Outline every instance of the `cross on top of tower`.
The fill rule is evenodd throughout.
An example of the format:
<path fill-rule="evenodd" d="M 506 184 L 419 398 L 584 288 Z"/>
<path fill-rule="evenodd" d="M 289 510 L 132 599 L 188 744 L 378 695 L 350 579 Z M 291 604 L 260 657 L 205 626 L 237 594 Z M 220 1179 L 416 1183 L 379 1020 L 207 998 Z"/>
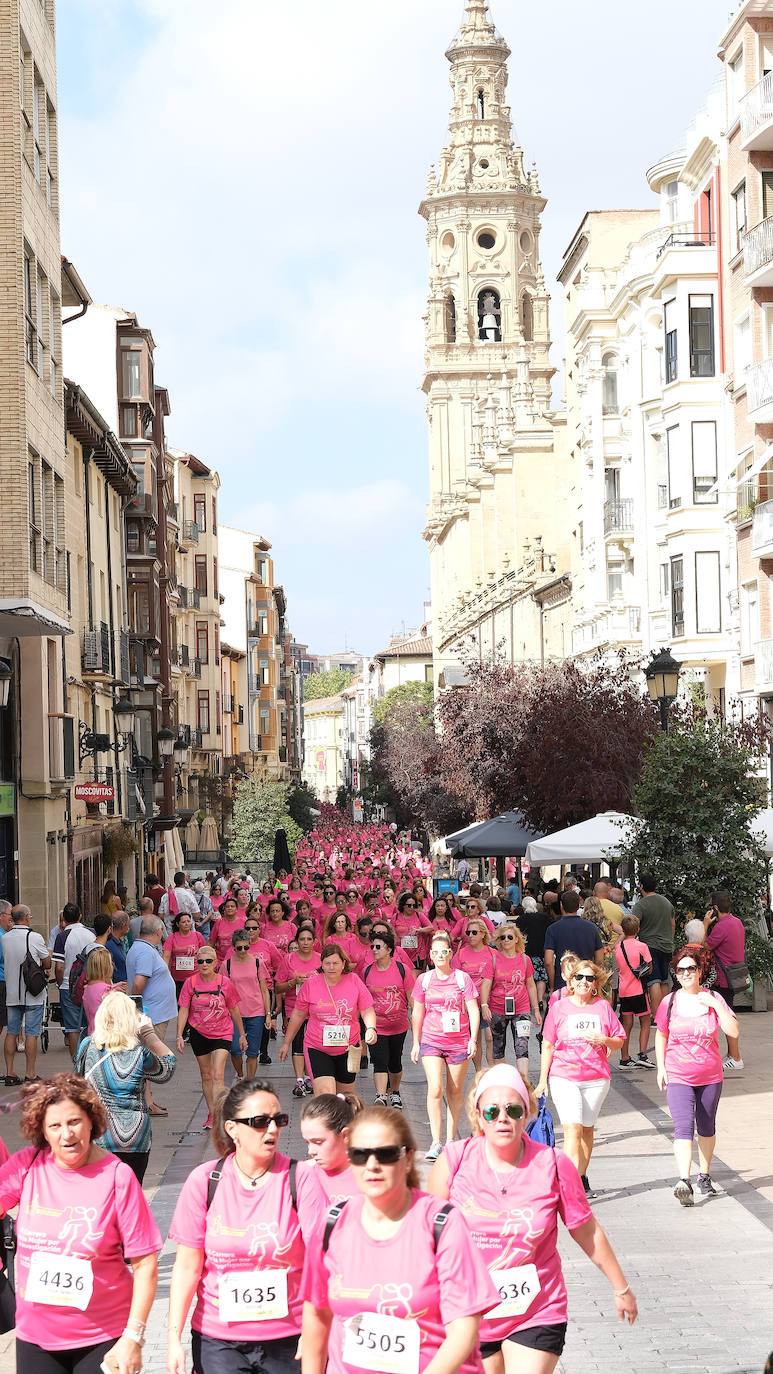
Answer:
<path fill-rule="evenodd" d="M 464 17 L 458 34 L 449 46 L 447 57 L 452 61 L 458 50 L 473 46 L 499 49 L 501 58 L 506 58 L 510 54 L 504 39 L 497 30 L 489 14 L 488 0 L 466 0 Z"/>

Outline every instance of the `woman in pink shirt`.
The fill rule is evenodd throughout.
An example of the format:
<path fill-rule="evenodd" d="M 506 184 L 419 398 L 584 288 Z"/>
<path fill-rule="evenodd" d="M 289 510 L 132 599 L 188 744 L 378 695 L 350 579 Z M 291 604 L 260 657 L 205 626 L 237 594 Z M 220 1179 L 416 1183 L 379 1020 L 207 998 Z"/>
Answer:
<path fill-rule="evenodd" d="M 461 1112 L 463 1087 L 469 1061 L 474 1052 L 479 1029 L 480 1013 L 475 986 L 468 974 L 451 968 L 452 951 L 450 935 L 439 931 L 433 938 L 430 955 L 434 967 L 420 976 L 414 987 L 412 1022 L 413 1033 L 412 1062 L 417 1063 L 420 1056 L 427 1081 L 427 1109 L 433 1142 L 424 1157 L 433 1161 L 441 1153 L 442 1111 L 445 1063 L 445 1091 L 448 1107 L 446 1132 L 449 1143 L 454 1137 Z"/>
<path fill-rule="evenodd" d="M 224 973 L 236 989 L 247 1045 L 245 1063 L 239 1044 L 238 1029 L 234 1027 L 230 1053 L 232 1063 L 238 1077 L 254 1078 L 256 1074 L 263 1031 L 271 1029 L 271 1000 L 264 974 L 265 966 L 259 955 L 254 955 L 250 948 L 250 937 L 245 928 L 234 933 L 232 951 L 220 965 L 219 973 Z"/>
<path fill-rule="evenodd" d="M 492 1035 L 494 1064 L 505 1060 L 508 1026 L 512 1035 L 517 1067 L 523 1077 L 528 1076 L 529 1063 L 528 1058 L 532 1019 L 539 1029 L 542 1022 L 531 961 L 525 954 L 525 941 L 522 933 L 514 923 L 506 922 L 497 928 L 494 939 L 496 946 L 494 974 L 488 998 L 488 1006 L 481 1008 L 483 1017 L 490 1020 Z"/>
<path fill-rule="evenodd" d="M 86 981 L 83 991 L 82 1005 L 87 1019 L 87 1034 L 92 1035 L 94 1028 L 94 1018 L 103 999 L 113 988 L 112 982 L 113 964 L 109 950 L 99 946 L 90 951 L 86 961 Z M 125 982 L 120 990 L 126 990 Z"/>
<path fill-rule="evenodd" d="M 403 1051 L 412 1006 L 411 993 L 415 983 L 415 973 L 394 960 L 395 940 L 394 933 L 386 928 L 371 939 L 372 959 L 363 975 L 363 980 L 373 997 L 378 1038 L 371 1051 L 377 1105 L 389 1105 L 402 1110 L 403 1104 L 400 1093 Z M 387 1102 L 387 1090 L 391 1096 Z"/>
<path fill-rule="evenodd" d="M 457 968 L 468 974 L 474 983 L 481 1008 L 481 1025 L 473 1057 L 476 1070 L 480 1070 L 484 1038 L 487 1052 L 487 1062 L 492 1062 L 493 1044 L 490 1026 L 486 1022 L 483 1007 L 487 1006 L 494 972 L 494 953 L 489 946 L 489 932 L 480 917 L 472 916 L 463 922 L 463 939 L 452 960 L 452 968 Z"/>
<path fill-rule="evenodd" d="M 430 1364 L 447 1374 L 477 1374 L 482 1369 L 477 1347 L 480 1316 L 498 1302 L 498 1292 L 457 1208 L 440 1208 L 436 1200 L 419 1190 L 413 1136 L 403 1114 L 391 1108 L 369 1107 L 357 1116 L 349 1130 L 349 1155 L 361 1193 L 344 1204 L 334 1224 L 329 1217 L 320 1255 L 318 1245 L 310 1247 L 304 1273 L 303 1374 L 349 1374 L 349 1370 L 374 1368 L 369 1350 L 389 1355 L 388 1369 L 405 1374 L 421 1374 Z"/>
<path fill-rule="evenodd" d="M 420 951 L 419 944 L 422 931 L 426 930 L 431 934 L 430 922 L 425 914 L 419 910 L 416 897 L 411 893 L 402 893 L 398 902 L 398 913 L 394 920 L 394 928 L 397 939 L 414 964 L 418 965 L 420 961 Z"/>
<path fill-rule="evenodd" d="M 280 1130 L 289 1123 L 271 1086 L 263 1080 L 239 1080 L 218 1103 L 211 1136 L 220 1159 L 207 1161 L 193 1170 L 182 1187 L 168 1235 L 178 1246 L 170 1284 L 167 1374 L 186 1374 L 182 1334 L 194 1294 L 197 1301 L 191 1318 L 193 1367 L 197 1374 L 220 1374 L 255 1367 L 267 1374 L 286 1374 L 300 1367 L 295 1362 L 301 1323 L 304 1248 L 288 1158 L 278 1151 Z"/>
<path fill-rule="evenodd" d="M 443 930 L 452 935 L 457 921 L 456 915 L 452 911 L 445 896 L 440 896 L 426 906 L 422 903 L 418 908 L 427 914 L 428 926 L 419 933 L 419 954 L 422 965 L 426 966 L 428 960 L 433 931 L 438 930 Z M 421 900 L 414 890 L 414 896 L 416 900 Z"/>
<path fill-rule="evenodd" d="M 231 947 L 232 937 L 236 930 L 243 928 L 239 915 L 235 896 L 227 896 L 221 908 L 221 914 L 211 927 L 209 939 L 216 952 L 218 964 L 226 957 Z"/>
<path fill-rule="evenodd" d="M 338 909 L 324 920 L 321 938 L 323 946 L 331 942 L 338 943 L 350 959 L 352 944 L 357 940 L 353 933 L 352 921 L 347 913 L 340 909 Z"/>
<path fill-rule="evenodd" d="M 192 915 L 186 912 L 181 912 L 172 918 L 172 933 L 163 943 L 163 958 L 169 969 L 175 982 L 178 1005 L 181 990 L 184 983 L 195 971 L 195 956 L 198 949 L 205 943 L 201 934 L 194 929 Z"/>
<path fill-rule="evenodd" d="M 647 1054 L 651 1022 L 650 1005 L 646 989 L 647 974 L 653 970 L 649 947 L 637 938 L 640 926 L 639 918 L 631 914 L 623 917 L 621 921 L 622 938 L 614 947 L 613 953 L 619 976 L 619 1011 L 626 1038 L 621 1048 L 619 1065 L 620 1069 L 632 1069 L 638 1066 L 655 1067 Z M 634 1020 L 639 1017 L 639 1052 L 637 1061 L 630 1058 L 629 1049 Z M 645 969 L 640 977 L 636 975 L 643 965 Z"/>
<path fill-rule="evenodd" d="M 321 1237 L 330 1208 L 357 1194 L 356 1176 L 349 1163 L 348 1152 L 349 1131 L 356 1114 L 363 1109 L 363 1102 L 354 1092 L 344 1095 L 323 1094 L 305 1102 L 301 1114 L 301 1131 L 310 1159 L 298 1168 L 298 1213 L 307 1248 L 314 1234 Z"/>
<path fill-rule="evenodd" d="M 107 1128 L 107 1113 L 90 1085 L 70 1071 L 22 1090 L 21 1133 L 31 1144 L 13 1155 L 0 1169 L 0 1216 L 18 1206 L 16 1273 L 16 1374 L 41 1374 L 56 1370 L 63 1374 L 98 1374 L 104 1360 L 123 1374 L 133 1374 L 141 1368 L 145 1328 L 157 1287 L 157 1256 L 162 1240 L 142 1189 L 130 1167 L 93 1143 Z"/>
<path fill-rule="evenodd" d="M 224 1075 L 236 1026 L 239 1049 L 244 1052 L 248 1046 L 238 1002 L 238 991 L 229 979 L 216 971 L 216 954 L 212 947 L 205 945 L 198 950 L 196 957 L 196 972 L 186 982 L 180 994 L 177 1024 L 177 1053 L 184 1053 L 183 1033 L 187 1024 L 189 1031 L 189 1042 L 199 1068 L 203 1094 L 210 1110 L 204 1128 L 211 1127 L 214 1104 L 218 1094 L 224 1090 Z"/>
<path fill-rule="evenodd" d="M 278 1056 L 281 1063 L 287 1058 L 293 1039 L 307 1020 L 304 1043 L 305 1055 L 310 1066 L 315 1095 L 325 1092 L 346 1092 L 355 1080 L 360 1058 L 360 1015 L 366 1024 L 365 1042 L 372 1045 L 376 1041 L 375 1014 L 371 995 L 360 979 L 351 973 L 349 960 L 339 945 L 331 941 L 321 951 L 321 972 L 310 977 L 298 991 L 296 1004 L 285 1030 L 284 1040 Z"/>
<path fill-rule="evenodd" d="M 319 972 L 321 961 L 314 948 L 315 940 L 312 927 L 305 927 L 298 930 L 296 950 L 283 955 L 277 973 L 277 991 L 284 997 L 284 1011 L 286 1020 L 290 1018 L 296 1006 L 298 991 L 312 974 Z M 307 1077 L 304 1053 L 304 1026 L 302 1025 L 294 1037 L 292 1044 L 292 1058 L 297 1080 L 291 1094 L 296 1098 L 313 1094 L 311 1079 Z"/>
<path fill-rule="evenodd" d="M 666 1090 L 668 1104 L 674 1125 L 674 1154 L 680 1175 L 673 1194 L 684 1207 L 693 1206 L 694 1198 L 690 1179 L 693 1151 L 693 1138 L 697 1132 L 699 1166 L 698 1187 L 703 1197 L 716 1194 L 709 1174 L 716 1142 L 716 1115 L 723 1084 L 723 1067 L 718 1034 L 720 1026 L 729 1038 L 738 1034 L 738 1020 L 722 996 L 702 986 L 711 958 L 709 949 L 690 945 L 677 950 L 670 963 L 679 983 L 679 989 L 662 999 L 655 1015 L 657 1075 L 659 1088 Z"/>
<path fill-rule="evenodd" d="M 588 1205 L 578 1172 L 566 1154 L 532 1141 L 524 1129 L 537 1110 L 533 1091 L 512 1065 L 501 1064 L 478 1074 L 468 1107 L 473 1137 L 451 1144 L 433 1166 L 428 1179 L 429 1192 L 458 1206 L 499 1292 L 500 1304 L 482 1317 L 479 1347 L 487 1374 L 552 1373 L 563 1351 L 567 1325 L 567 1296 L 557 1244 L 558 1216 L 579 1246 L 606 1276 L 612 1286 L 618 1318 L 634 1323 L 637 1315 L 636 1301 L 606 1237 Z"/>
<path fill-rule="evenodd" d="M 276 945 L 281 952 L 285 953 L 291 941 L 295 938 L 296 928 L 289 918 L 289 908 L 283 900 L 275 897 L 268 904 L 266 912 L 266 918 L 262 928 L 262 936 L 268 943 Z"/>
<path fill-rule="evenodd" d="M 468 896 L 459 902 L 463 909 L 460 913 L 452 931 L 452 940 L 455 946 L 458 946 L 463 938 L 467 922 L 471 919 L 478 919 L 484 924 L 490 937 L 495 934 L 495 926 L 486 912 L 484 903 L 477 897 Z"/>
<path fill-rule="evenodd" d="M 581 1175 L 586 1193 L 591 1194 L 587 1171 L 593 1146 L 595 1125 L 610 1085 L 609 1054 L 620 1048 L 624 1038 L 623 1027 L 608 1001 L 600 994 L 607 978 L 604 969 L 589 960 L 578 960 L 568 995 L 550 1006 L 543 1028 L 540 1079 L 536 1089 L 537 1098 L 545 1094 L 549 1080 L 551 1094 L 564 1130 L 564 1148 Z"/>

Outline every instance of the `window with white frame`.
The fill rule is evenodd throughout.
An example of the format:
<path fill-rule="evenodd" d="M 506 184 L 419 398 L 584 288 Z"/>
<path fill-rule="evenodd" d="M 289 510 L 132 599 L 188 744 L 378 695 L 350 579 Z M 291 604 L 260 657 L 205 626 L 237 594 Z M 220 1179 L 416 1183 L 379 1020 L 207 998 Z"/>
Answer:
<path fill-rule="evenodd" d="M 602 361 L 603 376 L 602 405 L 604 414 L 617 414 L 619 410 L 618 399 L 618 365 L 616 356 L 611 353 L 604 355 Z"/>
<path fill-rule="evenodd" d="M 668 562 L 662 562 L 659 566 L 659 584 L 660 600 L 662 605 L 667 604 L 669 594 L 670 582 L 670 576 L 669 578 L 670 568 Z"/>
<path fill-rule="evenodd" d="M 678 373 L 677 334 L 677 301 L 673 299 L 665 303 L 664 310 L 665 356 L 665 380 L 667 384 L 676 380 Z"/>
<path fill-rule="evenodd" d="M 728 125 L 732 124 L 738 116 L 740 99 L 744 93 L 744 82 L 743 51 L 741 48 L 727 64 Z"/>
<path fill-rule="evenodd" d="M 60 304 L 58 295 L 54 292 L 53 288 L 49 287 L 49 374 L 50 388 L 53 396 L 57 397 L 58 365 L 59 352 L 58 348 L 60 311 Z"/>
<path fill-rule="evenodd" d="M 24 260 L 24 299 L 25 321 L 25 353 L 27 361 L 34 367 L 36 365 L 37 349 L 35 314 L 35 299 L 37 276 L 34 258 L 30 251 L 25 247 Z"/>
<path fill-rule="evenodd" d="M 751 656 L 755 651 L 755 646 L 759 638 L 759 607 L 758 584 L 756 579 L 740 585 L 740 647 L 742 656 Z"/>
<path fill-rule="evenodd" d="M 673 426 L 666 430 L 667 473 L 668 499 L 668 505 L 670 509 L 678 508 L 682 503 L 679 492 L 678 469 L 678 438 L 679 426 Z"/>
<path fill-rule="evenodd" d="M 666 221 L 673 224 L 678 218 L 678 210 L 679 184 L 677 180 L 672 180 L 663 186 L 663 194 L 665 206 L 665 213 Z"/>
<path fill-rule="evenodd" d="M 745 181 L 733 192 L 733 214 L 734 252 L 740 252 L 743 246 L 743 236 L 746 230 L 746 190 Z"/>
<path fill-rule="evenodd" d="M 684 565 L 682 555 L 670 558 L 671 611 L 672 625 L 672 636 L 677 637 L 683 637 L 685 632 L 684 611 Z"/>
<path fill-rule="evenodd" d="M 698 504 L 714 504 L 718 502 L 717 481 L 717 427 L 715 421 L 693 421 L 691 425 L 693 486 L 693 503 Z"/>
<path fill-rule="evenodd" d="M 622 562 L 608 563 L 607 574 L 607 588 L 608 600 L 612 600 L 616 598 L 621 598 L 623 593 L 623 566 Z"/>
<path fill-rule="evenodd" d="M 746 372 L 752 361 L 751 352 L 751 329 L 749 312 L 733 323 L 733 362 L 734 380 L 736 389 L 744 385 L 746 381 Z"/>
<path fill-rule="evenodd" d="M 696 633 L 719 633 L 721 629 L 720 574 L 720 553 L 715 551 L 703 551 L 695 553 L 696 615 Z"/>
<path fill-rule="evenodd" d="M 141 387 L 141 349 L 121 348 L 121 364 L 122 398 L 126 400 L 141 399 L 142 394 Z"/>

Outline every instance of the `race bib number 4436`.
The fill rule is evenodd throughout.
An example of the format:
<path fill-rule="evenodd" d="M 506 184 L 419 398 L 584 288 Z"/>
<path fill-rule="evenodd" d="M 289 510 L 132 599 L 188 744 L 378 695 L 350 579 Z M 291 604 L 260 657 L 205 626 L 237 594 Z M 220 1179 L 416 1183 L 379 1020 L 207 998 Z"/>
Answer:
<path fill-rule="evenodd" d="M 369 1371 L 375 1371 L 379 1374 L 418 1374 L 419 1365 L 420 1331 L 417 1323 L 378 1313 L 367 1312 L 346 1322 L 342 1357 L 344 1363 Z"/>
<path fill-rule="evenodd" d="M 232 1271 L 221 1275 L 219 1283 L 219 1305 L 221 1321 L 232 1322 L 275 1320 L 286 1317 L 288 1313 L 287 1282 L 287 1270 Z"/>
<path fill-rule="evenodd" d="M 70 1307 L 85 1311 L 89 1304 L 93 1290 L 93 1273 L 91 1261 L 60 1253 L 34 1252 L 31 1257 L 25 1296 L 26 1301 L 60 1307 Z"/>

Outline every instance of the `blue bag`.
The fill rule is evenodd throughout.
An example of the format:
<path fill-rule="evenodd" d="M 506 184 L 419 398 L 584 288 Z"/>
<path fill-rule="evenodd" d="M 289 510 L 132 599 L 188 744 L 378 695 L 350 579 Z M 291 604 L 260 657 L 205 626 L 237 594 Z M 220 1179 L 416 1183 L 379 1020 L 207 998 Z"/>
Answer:
<path fill-rule="evenodd" d="M 536 1142 L 553 1147 L 555 1143 L 555 1133 L 552 1115 L 547 1105 L 546 1096 L 542 1095 L 538 1101 L 538 1112 L 536 1118 L 527 1126 L 527 1134 Z"/>

